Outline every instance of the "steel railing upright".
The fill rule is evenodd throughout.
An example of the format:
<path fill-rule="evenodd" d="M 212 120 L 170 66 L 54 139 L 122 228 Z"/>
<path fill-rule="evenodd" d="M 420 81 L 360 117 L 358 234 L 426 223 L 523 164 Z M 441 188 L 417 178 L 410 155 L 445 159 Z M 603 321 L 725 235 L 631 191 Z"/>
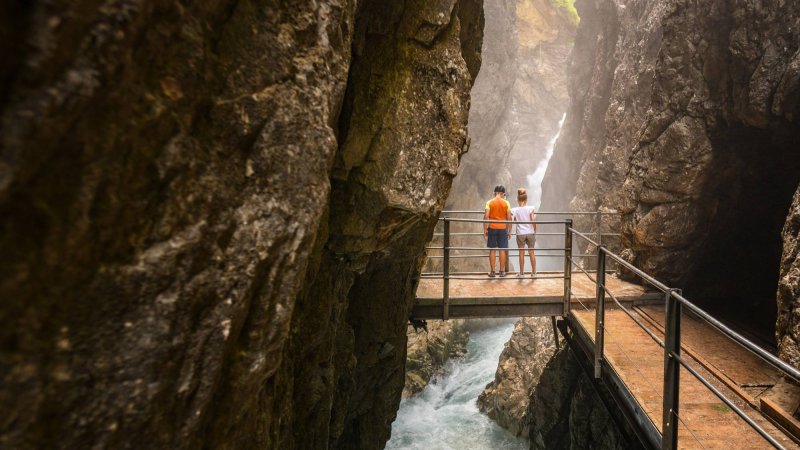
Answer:
<path fill-rule="evenodd" d="M 603 356 L 605 336 L 604 315 L 606 293 L 610 296 L 622 310 L 658 344 L 664 349 L 664 370 L 661 449 L 677 449 L 680 393 L 680 367 L 684 368 L 773 446 L 780 449 L 784 448 L 773 436 L 768 433 L 730 399 L 695 370 L 681 355 L 681 311 L 685 308 L 704 320 L 729 338 L 747 350 L 755 354 L 797 382 L 800 382 L 800 372 L 796 369 L 734 331 L 706 312 L 683 297 L 679 289 L 671 288 L 634 266 L 584 234 L 570 227 L 568 231 L 598 248 L 598 267 L 596 279 L 595 356 L 595 378 L 600 377 L 605 363 Z M 663 342 L 619 303 L 607 287 L 605 281 L 605 268 L 608 257 L 663 293 L 666 301 L 664 336 Z M 571 264 L 578 265 L 572 259 Z"/>

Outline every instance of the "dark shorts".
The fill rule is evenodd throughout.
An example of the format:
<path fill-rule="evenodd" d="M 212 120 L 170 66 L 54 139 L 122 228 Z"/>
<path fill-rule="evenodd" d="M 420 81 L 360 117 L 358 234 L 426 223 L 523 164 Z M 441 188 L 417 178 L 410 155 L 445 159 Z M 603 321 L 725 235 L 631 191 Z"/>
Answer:
<path fill-rule="evenodd" d="M 487 243 L 487 247 L 492 248 L 508 248 L 508 233 L 507 229 L 499 229 L 489 228 L 488 231 Z"/>

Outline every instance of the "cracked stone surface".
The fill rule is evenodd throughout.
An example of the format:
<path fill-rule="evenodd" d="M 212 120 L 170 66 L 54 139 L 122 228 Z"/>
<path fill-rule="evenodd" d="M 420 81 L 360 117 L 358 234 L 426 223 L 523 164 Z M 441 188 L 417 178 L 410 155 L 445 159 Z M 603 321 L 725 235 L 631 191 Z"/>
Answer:
<path fill-rule="evenodd" d="M 379 1 L 300 1 L 290 5 L 230 0 L 197 4 L 143 0 L 79 1 L 63 4 L 9 5 L 0 16 L 3 58 L 0 62 L 0 298 L 0 411 L 0 446 L 11 448 L 355 448 L 380 448 L 387 438 L 402 391 L 406 321 L 421 254 L 468 143 L 466 130 L 470 88 L 480 66 L 482 15 L 480 0 L 413 1 L 388 7 Z"/>
<path fill-rule="evenodd" d="M 800 49 L 800 3 L 784 1 L 768 3 L 746 0 L 713 0 L 701 4 L 680 0 L 578 0 L 576 4 L 582 19 L 577 36 L 570 69 L 571 106 L 544 183 L 544 209 L 603 210 L 621 213 L 621 239 L 606 241 L 634 264 L 715 311 L 741 314 L 737 318 L 767 336 L 771 335 L 776 313 L 774 296 L 781 250 L 780 233 L 793 194 L 800 180 L 800 154 L 796 153 L 798 100 L 797 62 Z M 578 228 L 594 229 L 592 222 L 578 222 Z"/>

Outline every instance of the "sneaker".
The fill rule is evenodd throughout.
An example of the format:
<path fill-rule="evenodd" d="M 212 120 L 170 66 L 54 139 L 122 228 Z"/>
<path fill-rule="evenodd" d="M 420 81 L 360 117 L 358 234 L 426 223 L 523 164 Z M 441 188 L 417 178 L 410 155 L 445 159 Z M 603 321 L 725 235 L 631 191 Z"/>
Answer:
<path fill-rule="evenodd" d="M 488 274 L 488 275 L 490 278 L 494 278 L 495 276 L 495 272 L 493 271 Z"/>
<path fill-rule="evenodd" d="M 499 271 L 499 277 L 504 277 L 506 276 L 505 272 L 501 271 L 500 273 Z"/>
<path fill-rule="evenodd" d="M 517 276 L 519 278 L 520 278 L 524 277 L 524 273 L 523 272 L 519 272 Z"/>

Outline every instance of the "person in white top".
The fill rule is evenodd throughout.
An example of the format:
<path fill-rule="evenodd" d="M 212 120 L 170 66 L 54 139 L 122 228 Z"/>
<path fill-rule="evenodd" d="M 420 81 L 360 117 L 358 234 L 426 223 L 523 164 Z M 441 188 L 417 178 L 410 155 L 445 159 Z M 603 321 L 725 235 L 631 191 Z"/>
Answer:
<path fill-rule="evenodd" d="M 535 242 L 536 224 L 526 224 L 520 223 L 516 225 L 516 239 L 519 250 L 519 277 L 524 276 L 525 248 L 527 244 L 528 253 L 531 263 L 531 277 L 535 277 L 536 271 L 536 260 L 534 250 Z M 519 206 L 512 209 L 512 220 L 518 222 L 531 222 L 535 220 L 535 214 L 533 206 L 527 206 L 527 194 L 525 188 L 519 188 L 517 195 L 517 202 Z"/>

